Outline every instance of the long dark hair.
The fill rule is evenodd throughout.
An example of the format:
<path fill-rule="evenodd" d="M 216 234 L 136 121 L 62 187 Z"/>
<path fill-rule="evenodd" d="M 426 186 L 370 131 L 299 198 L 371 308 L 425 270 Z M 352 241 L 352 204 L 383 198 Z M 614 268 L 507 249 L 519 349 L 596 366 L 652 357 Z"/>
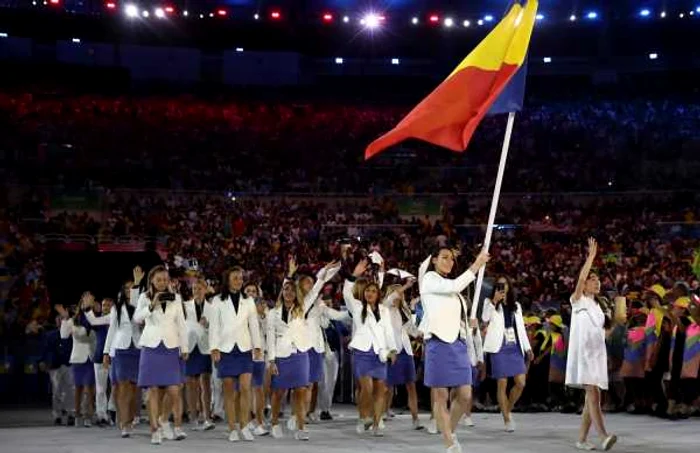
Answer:
<path fill-rule="evenodd" d="M 452 254 L 456 267 L 456 258 L 453 251 L 450 247 L 444 246 L 437 246 L 432 249 L 430 257 L 430 261 L 426 273 L 432 271 L 439 273 L 436 268 L 433 262 L 433 259 L 437 258 L 442 250 L 447 250 Z M 454 265 L 452 270 L 450 273 L 454 272 Z"/>
<path fill-rule="evenodd" d="M 147 284 L 148 288 L 146 292 L 147 297 L 152 301 L 155 296 L 156 291 L 153 285 L 153 279 L 156 274 L 163 272 L 168 273 L 167 268 L 162 265 L 157 265 L 150 270 L 148 274 L 147 280 Z"/>
<path fill-rule="evenodd" d="M 231 294 L 230 288 L 229 287 L 230 275 L 236 272 L 244 272 L 243 268 L 239 266 L 234 266 L 223 273 L 222 279 L 221 292 L 220 294 L 221 300 L 225 300 L 229 298 Z M 242 286 L 241 291 L 245 288 Z M 243 295 L 240 297 L 244 297 Z"/>
<path fill-rule="evenodd" d="M 128 320 L 132 320 L 135 309 L 129 302 L 126 294 L 124 290 L 119 292 L 114 308 L 116 311 L 117 321 L 117 325 L 121 324 L 122 307 L 126 307 L 127 312 Z"/>
<path fill-rule="evenodd" d="M 495 295 L 496 289 L 496 283 L 501 279 L 505 280 L 508 288 L 505 298 L 503 303 L 504 309 L 510 312 L 514 312 L 517 310 L 515 289 L 512 285 L 512 280 L 507 276 L 503 274 L 499 274 L 494 281 L 494 286 L 493 291 L 491 297 L 491 301 Z"/>
<path fill-rule="evenodd" d="M 365 323 L 368 312 L 368 308 L 369 304 L 365 297 L 365 292 L 369 287 L 374 286 L 377 290 L 378 294 L 378 298 L 372 310 L 374 314 L 376 321 L 379 322 L 381 318 L 380 313 L 379 306 L 382 296 L 381 290 L 376 282 L 369 282 L 365 287 L 361 295 L 362 309 L 361 317 L 363 325 Z"/>

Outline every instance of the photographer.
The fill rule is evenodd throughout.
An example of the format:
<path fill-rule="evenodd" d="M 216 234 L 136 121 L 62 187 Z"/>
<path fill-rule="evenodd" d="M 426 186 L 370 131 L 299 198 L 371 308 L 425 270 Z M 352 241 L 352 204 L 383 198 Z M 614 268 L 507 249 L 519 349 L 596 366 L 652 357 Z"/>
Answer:
<path fill-rule="evenodd" d="M 151 444 L 161 444 L 163 435 L 168 439 L 182 440 L 187 437 L 182 428 L 182 402 L 181 393 L 182 373 L 180 359 L 187 360 L 187 328 L 181 298 L 172 290 L 167 269 L 163 266 L 156 266 L 148 273 L 148 290 L 141 295 L 133 318 L 136 323 L 146 322 L 138 345 L 142 348 L 139 365 L 138 386 L 142 388 L 148 388 L 148 404 L 151 429 Z M 164 421 L 160 427 L 158 420 L 160 405 L 166 390 L 173 405 L 175 428 L 171 431 L 169 422 Z"/>

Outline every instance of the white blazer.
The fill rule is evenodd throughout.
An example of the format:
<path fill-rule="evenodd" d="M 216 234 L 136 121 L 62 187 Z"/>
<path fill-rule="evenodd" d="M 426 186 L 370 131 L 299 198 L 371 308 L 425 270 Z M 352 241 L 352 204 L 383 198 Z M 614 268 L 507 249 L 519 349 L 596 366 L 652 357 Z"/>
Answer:
<path fill-rule="evenodd" d="M 503 310 L 503 305 L 500 303 L 497 309 L 489 299 L 485 299 L 482 315 L 482 321 L 488 324 L 486 335 L 484 341 L 484 352 L 489 353 L 498 353 L 502 346 L 505 334 L 505 324 Z M 515 332 L 519 341 L 523 355 L 531 349 L 524 323 L 521 306 L 516 301 L 515 324 Z"/>
<path fill-rule="evenodd" d="M 188 341 L 186 351 L 189 355 L 197 345 L 200 353 L 206 355 L 210 353 L 209 344 L 209 329 L 204 327 L 197 321 L 195 303 L 194 299 L 184 302 L 184 307 L 186 315 L 187 337 Z M 215 314 L 215 310 L 212 302 L 204 300 L 203 305 L 202 315 L 209 323 Z"/>
<path fill-rule="evenodd" d="M 81 364 L 85 363 L 93 357 L 95 348 L 95 334 L 92 330 L 88 333 L 86 328 L 82 326 L 76 326 L 72 318 L 63 320 L 61 324 L 59 334 L 62 339 L 66 339 L 72 336 L 73 341 L 71 355 L 69 361 L 72 364 Z"/>
<path fill-rule="evenodd" d="M 459 295 L 467 286 L 475 280 L 475 274 L 468 270 L 455 279 L 444 278 L 435 271 L 426 272 L 419 280 L 419 287 L 424 313 L 420 328 L 424 332 L 424 336 L 427 340 L 434 335 L 444 342 L 453 343 L 459 337 L 466 339 L 467 335 L 466 322 L 469 313 L 465 302 Z"/>
<path fill-rule="evenodd" d="M 391 317 L 389 311 L 383 304 L 379 303 L 378 307 L 381 320 L 377 321 L 372 310 L 367 310 L 366 322 L 362 322 L 362 302 L 354 298 L 353 291 L 354 283 L 346 279 L 343 289 L 343 295 L 348 309 L 352 312 L 353 324 L 353 328 L 352 339 L 349 345 L 350 348 L 365 352 L 372 350 L 379 356 L 382 361 L 386 361 L 389 353 L 393 351 L 397 351 L 396 341 L 391 323 Z"/>
<path fill-rule="evenodd" d="M 404 351 L 410 356 L 413 356 L 411 341 L 410 337 L 415 337 L 419 336 L 419 331 L 410 317 L 404 324 L 399 307 L 395 307 L 394 303 L 398 295 L 395 291 L 385 299 L 384 303 L 388 310 L 390 315 L 391 323 L 395 340 L 397 344 L 397 353 Z"/>
<path fill-rule="evenodd" d="M 255 301 L 241 293 L 237 313 L 229 296 L 225 301 L 221 299 L 220 295 L 215 296 L 212 303 L 214 308 L 209 324 L 209 344 L 210 350 L 218 350 L 224 353 L 230 353 L 236 345 L 243 352 L 247 352 L 253 349 L 262 349 L 262 340 Z"/>
<path fill-rule="evenodd" d="M 103 354 L 113 357 L 116 350 L 125 350 L 129 348 L 132 342 L 137 348 L 140 342 L 141 332 L 141 328 L 132 318 L 130 321 L 126 305 L 121 307 L 121 321 L 117 317 L 117 307 L 113 306 L 109 314 L 110 324 L 104 347 Z"/>
<path fill-rule="evenodd" d="M 133 316 L 133 321 L 137 323 L 146 322 L 139 343 L 140 347 L 156 348 L 162 341 L 167 348 L 179 348 L 181 353 L 187 352 L 187 329 L 185 321 L 182 300 L 178 294 L 174 301 L 168 302 L 164 311 L 159 304 L 151 311 L 150 306 L 151 300 L 148 298 L 147 293 L 142 293 L 139 298 L 137 308 Z"/>
<path fill-rule="evenodd" d="M 303 316 L 301 317 L 292 318 L 290 312 L 288 321 L 286 322 L 282 319 L 283 309 L 280 305 L 269 311 L 267 317 L 267 345 L 268 361 L 273 361 L 277 358 L 285 358 L 297 352 L 308 352 L 312 347 L 312 338 L 306 321 Z"/>

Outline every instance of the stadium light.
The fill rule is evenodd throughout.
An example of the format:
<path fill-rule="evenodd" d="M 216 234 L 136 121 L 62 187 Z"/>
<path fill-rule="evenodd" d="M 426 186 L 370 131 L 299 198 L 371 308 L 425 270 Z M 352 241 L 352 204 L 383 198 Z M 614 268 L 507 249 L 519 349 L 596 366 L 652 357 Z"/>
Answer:
<path fill-rule="evenodd" d="M 539 12 L 536 16 L 536 20 L 539 21 L 544 20 L 545 18 L 544 14 L 540 13 Z"/>
<path fill-rule="evenodd" d="M 650 53 L 648 56 L 650 60 L 654 60 L 658 59 L 658 54 L 656 53 Z"/>
<path fill-rule="evenodd" d="M 464 20 L 463 23 L 463 27 L 467 28 L 470 27 L 471 23 L 469 20 Z"/>
<path fill-rule="evenodd" d="M 419 19 L 417 17 L 413 17 L 411 20 L 411 22 L 413 25 L 417 25 L 419 23 Z"/>
<path fill-rule="evenodd" d="M 698 6 L 695 8 L 695 12 L 700 13 L 700 6 Z"/>
<path fill-rule="evenodd" d="M 344 62 L 343 58 L 337 57 L 335 59 L 335 64 L 340 65 L 342 65 Z"/>
<path fill-rule="evenodd" d="M 481 26 L 485 23 L 484 22 L 482 19 L 479 19 L 477 22 L 478 25 Z"/>
<path fill-rule="evenodd" d="M 587 13 L 586 17 L 590 20 L 594 20 L 598 18 L 598 13 L 594 11 L 591 11 Z"/>
<path fill-rule="evenodd" d="M 577 20 L 577 16 L 574 14 L 572 14 L 571 16 L 570 14 L 569 21 L 574 22 Z"/>
<path fill-rule="evenodd" d="M 680 17 L 681 19 L 685 17 L 685 14 L 684 13 L 680 13 L 679 15 L 679 19 Z"/>
<path fill-rule="evenodd" d="M 326 23 L 330 23 L 332 22 L 334 18 L 332 14 L 330 13 L 324 13 L 322 16 L 322 20 Z"/>
<path fill-rule="evenodd" d="M 72 43 L 79 44 L 81 43 L 81 40 L 78 38 L 72 38 Z"/>
<path fill-rule="evenodd" d="M 273 10 L 270 14 L 270 18 L 273 20 L 279 20 L 282 18 L 281 13 L 279 10 Z"/>
<path fill-rule="evenodd" d="M 60 0 L 49 0 L 51 5 L 52 5 L 56 6 L 60 4 Z"/>
<path fill-rule="evenodd" d="M 188 11 L 186 10 L 184 10 L 182 14 L 183 14 L 184 17 L 188 17 Z"/>
<path fill-rule="evenodd" d="M 227 16 L 227 11 L 224 9 L 218 9 L 216 13 L 217 13 L 218 16 L 223 17 Z"/>
<path fill-rule="evenodd" d="M 165 18 L 165 11 L 161 8 L 156 8 L 155 11 L 155 16 L 160 19 Z"/>
<path fill-rule="evenodd" d="M 0 38 L 8 38 L 8 34 L 4 32 L 0 32 Z"/>
<path fill-rule="evenodd" d="M 436 14 L 434 14 L 429 16 L 429 22 L 433 24 L 437 24 L 438 23 L 440 19 L 438 15 Z"/>
<path fill-rule="evenodd" d="M 151 14 L 147 11 L 145 9 L 142 13 L 142 15 L 144 18 L 148 18 L 150 15 Z"/>
<path fill-rule="evenodd" d="M 171 14 L 174 13 L 174 8 L 171 6 L 166 6 L 164 9 L 164 10 L 167 14 Z"/>
<path fill-rule="evenodd" d="M 136 18 L 138 15 L 138 9 L 135 5 L 131 4 L 127 4 L 125 8 L 125 13 L 128 17 L 132 18 Z"/>
<path fill-rule="evenodd" d="M 343 22 L 345 23 L 349 23 L 350 21 L 349 15 L 348 17 L 347 15 L 343 17 Z"/>
<path fill-rule="evenodd" d="M 391 64 L 394 65 L 399 65 L 400 63 L 400 62 L 399 58 L 392 58 L 391 60 Z"/>
<path fill-rule="evenodd" d="M 244 51 L 244 48 L 240 47 L 238 47 L 234 50 L 239 53 L 240 53 Z"/>
<path fill-rule="evenodd" d="M 667 15 L 665 11 L 662 11 L 660 14 L 660 18 L 666 18 L 666 14 Z"/>
<path fill-rule="evenodd" d="M 493 15 L 488 14 L 484 16 L 484 21 L 487 22 L 492 22 L 494 19 Z"/>
<path fill-rule="evenodd" d="M 370 13 L 365 15 L 363 19 L 359 22 L 364 26 L 369 29 L 375 29 L 379 27 L 381 23 L 383 17 L 373 13 Z"/>
<path fill-rule="evenodd" d="M 112 10 L 116 9 L 116 3 L 112 2 L 107 2 L 105 6 L 106 6 L 107 9 Z"/>
<path fill-rule="evenodd" d="M 454 21 L 451 17 L 447 17 L 446 19 L 445 17 L 444 23 L 445 27 L 450 28 L 454 25 Z"/>
<path fill-rule="evenodd" d="M 552 62 L 552 58 L 550 57 L 544 57 L 543 60 L 544 63 L 547 64 L 551 63 Z"/>
<path fill-rule="evenodd" d="M 260 17 L 259 14 L 255 13 L 257 14 L 254 14 L 254 20 L 259 20 Z"/>
<path fill-rule="evenodd" d="M 651 11 L 649 9 L 645 8 L 641 10 L 640 9 L 639 15 L 642 17 L 648 17 L 651 15 Z"/>

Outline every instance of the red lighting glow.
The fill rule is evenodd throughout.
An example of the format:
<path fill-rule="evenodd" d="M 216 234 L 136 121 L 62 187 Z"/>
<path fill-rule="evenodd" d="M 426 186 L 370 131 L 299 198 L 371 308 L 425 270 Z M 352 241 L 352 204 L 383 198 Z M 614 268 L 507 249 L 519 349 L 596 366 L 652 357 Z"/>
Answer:
<path fill-rule="evenodd" d="M 50 4 L 54 5 L 58 5 L 60 2 L 60 0 L 50 0 Z"/>
<path fill-rule="evenodd" d="M 164 8 L 165 12 L 170 14 L 174 12 L 174 8 L 171 6 L 167 6 Z"/>
<path fill-rule="evenodd" d="M 220 9 L 216 12 L 218 16 L 225 16 L 227 15 L 227 11 L 223 9 Z"/>
<path fill-rule="evenodd" d="M 439 21 L 439 16 L 437 15 L 432 15 L 429 17 L 429 21 L 432 23 L 438 23 Z"/>
<path fill-rule="evenodd" d="M 281 14 L 279 11 L 275 10 L 270 13 L 270 17 L 275 20 L 277 20 L 281 19 Z"/>
<path fill-rule="evenodd" d="M 108 2 L 107 4 L 106 2 L 106 8 L 112 10 L 116 9 L 116 3 L 112 2 Z"/>
<path fill-rule="evenodd" d="M 333 15 L 330 13 L 327 13 L 323 14 L 322 18 L 324 22 L 332 22 L 333 20 Z"/>

